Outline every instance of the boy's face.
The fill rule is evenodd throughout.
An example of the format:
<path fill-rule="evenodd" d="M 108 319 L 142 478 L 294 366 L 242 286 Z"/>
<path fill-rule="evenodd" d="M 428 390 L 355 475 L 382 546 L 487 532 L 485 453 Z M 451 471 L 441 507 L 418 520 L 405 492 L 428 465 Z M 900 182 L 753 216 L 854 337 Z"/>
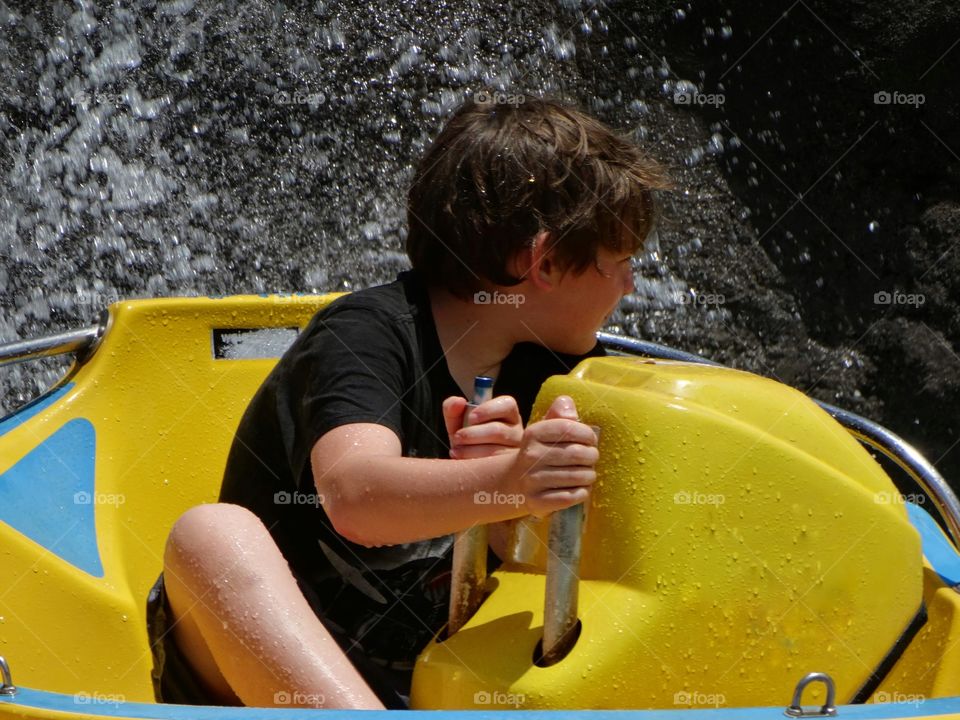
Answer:
<path fill-rule="evenodd" d="M 596 342 L 595 333 L 602 328 L 608 318 L 617 307 L 622 297 L 635 291 L 632 261 L 633 255 L 627 251 L 617 252 L 601 247 L 598 251 L 595 264 L 577 276 L 572 270 L 559 277 L 552 295 L 551 308 L 555 321 L 550 323 L 550 338 L 544 338 L 555 351 L 576 354 L 582 354 L 592 349 Z"/>

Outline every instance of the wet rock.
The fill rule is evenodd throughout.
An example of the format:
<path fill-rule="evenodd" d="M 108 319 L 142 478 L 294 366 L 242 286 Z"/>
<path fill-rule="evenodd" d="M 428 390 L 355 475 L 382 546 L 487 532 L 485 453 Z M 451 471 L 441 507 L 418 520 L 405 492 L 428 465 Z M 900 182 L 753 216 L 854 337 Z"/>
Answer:
<path fill-rule="evenodd" d="M 953 46 L 960 29 L 960 9 L 935 1 L 904 6 L 887 1 L 868 6 L 830 2 L 756 4 L 735 1 L 699 3 L 688 9 L 683 22 L 670 25 L 667 42 L 679 74 L 700 72 L 702 93 L 724 92 L 725 103 L 697 107 L 700 117 L 739 139 L 740 147 L 718 159 L 735 196 L 751 210 L 750 224 L 759 246 L 778 271 L 782 289 L 793 299 L 798 321 L 794 333 L 783 333 L 786 344 L 766 337 L 765 352 L 796 368 L 799 385 L 821 398 L 867 414 L 926 449 L 948 479 L 960 484 L 960 454 L 955 446 L 960 428 L 956 357 L 960 344 L 956 246 L 960 240 L 957 207 L 960 200 L 960 89 L 952 80 L 960 69 L 960 55 Z M 790 344 L 800 327 L 816 348 L 847 349 L 859 362 L 826 361 L 806 343 Z M 724 41 L 704 37 L 702 29 L 721 18 L 736 31 Z M 704 260 L 707 273 L 722 260 Z"/>

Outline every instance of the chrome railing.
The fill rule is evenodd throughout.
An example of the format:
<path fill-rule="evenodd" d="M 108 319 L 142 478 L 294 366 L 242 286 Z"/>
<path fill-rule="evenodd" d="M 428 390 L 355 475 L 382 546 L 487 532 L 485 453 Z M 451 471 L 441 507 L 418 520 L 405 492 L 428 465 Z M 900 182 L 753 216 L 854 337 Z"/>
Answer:
<path fill-rule="evenodd" d="M 79 354 L 89 351 L 95 344 L 103 332 L 103 325 L 97 325 L 81 329 L 33 339 L 14 342 L 0 345 L 0 366 L 9 364 L 65 354 Z"/>

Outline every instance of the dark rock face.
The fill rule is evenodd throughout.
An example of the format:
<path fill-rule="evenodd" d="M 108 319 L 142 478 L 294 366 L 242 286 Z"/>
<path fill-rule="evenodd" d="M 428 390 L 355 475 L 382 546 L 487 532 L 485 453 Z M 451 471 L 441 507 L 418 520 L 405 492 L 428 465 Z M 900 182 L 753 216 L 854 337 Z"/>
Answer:
<path fill-rule="evenodd" d="M 0 341 L 88 324 L 102 307 L 118 297 L 353 288 L 388 280 L 403 266 L 404 188 L 414 161 L 456 103 L 485 86 L 565 96 L 634 136 L 673 169 L 677 191 L 664 197 L 664 218 L 644 257 L 644 277 L 610 327 L 654 339 L 782 380 L 821 398 L 875 418 L 919 445 L 949 478 L 959 478 L 960 338 L 958 271 L 960 134 L 956 79 L 960 63 L 960 11 L 943 2 L 912 3 L 708 2 L 682 7 L 654 1 L 606 4 L 533 1 L 486 7 L 445 2 L 383 6 L 249 2 L 145 2 L 98 7 L 20 2 L 0 10 L 0 183 Z M 39 372 L 20 367 L 0 371 L 2 409 L 11 410 L 52 380 L 59 368 Z"/>
<path fill-rule="evenodd" d="M 800 2 L 764 4 L 763 9 L 747 2 L 697 3 L 666 35 L 680 67 L 701 74 L 703 92 L 724 92 L 725 104 L 705 107 L 705 116 L 741 138 L 740 152 L 723 157 L 724 172 L 737 196 L 749 206 L 758 243 L 779 271 L 807 334 L 818 346 L 847 349 L 850 361 L 833 368 L 803 346 L 785 348 L 786 378 L 818 397 L 867 413 L 917 444 L 952 479 L 960 478 L 960 458 L 957 454 L 960 369 L 957 305 L 960 295 L 954 270 L 957 264 L 960 137 L 957 73 L 960 68 L 960 10 L 942 4 Z M 851 403 L 850 388 L 856 388 L 861 396 Z M 734 31 L 725 39 L 724 25 Z"/>

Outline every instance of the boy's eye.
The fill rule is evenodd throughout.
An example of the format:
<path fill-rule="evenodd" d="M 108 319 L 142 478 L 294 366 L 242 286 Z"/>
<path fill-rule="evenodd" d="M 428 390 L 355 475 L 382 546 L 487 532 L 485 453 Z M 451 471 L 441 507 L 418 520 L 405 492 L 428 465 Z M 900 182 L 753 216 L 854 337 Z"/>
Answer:
<path fill-rule="evenodd" d="M 607 260 L 606 271 L 598 259 L 596 262 L 597 268 L 604 277 L 612 277 L 613 272 L 623 272 L 628 266 L 633 273 L 640 272 L 641 266 L 640 258 L 635 255 L 628 255 L 628 256 L 616 259 Z"/>

